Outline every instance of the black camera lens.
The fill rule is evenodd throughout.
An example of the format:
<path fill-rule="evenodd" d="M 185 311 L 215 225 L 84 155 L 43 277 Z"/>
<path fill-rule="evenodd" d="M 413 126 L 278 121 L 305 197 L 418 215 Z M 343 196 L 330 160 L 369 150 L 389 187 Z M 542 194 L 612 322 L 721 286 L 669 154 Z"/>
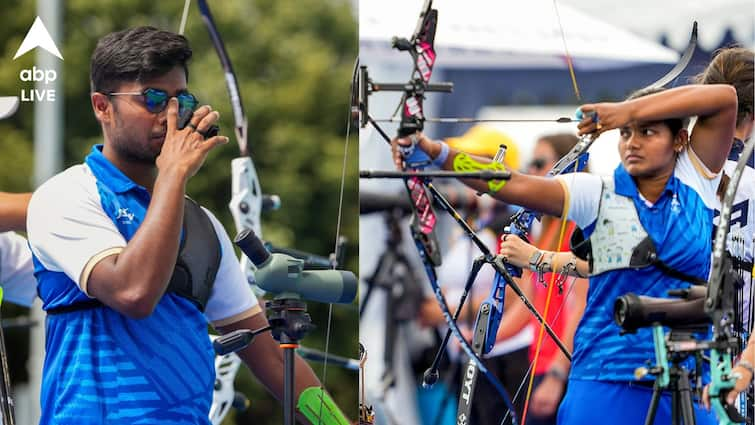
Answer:
<path fill-rule="evenodd" d="M 699 326 L 710 323 L 710 317 L 704 312 L 705 290 L 689 289 L 679 292 L 687 298 L 662 298 L 639 296 L 633 293 L 629 293 L 617 298 L 614 305 L 614 321 L 626 332 L 635 332 L 638 328 L 648 327 L 658 324 L 672 328 Z"/>

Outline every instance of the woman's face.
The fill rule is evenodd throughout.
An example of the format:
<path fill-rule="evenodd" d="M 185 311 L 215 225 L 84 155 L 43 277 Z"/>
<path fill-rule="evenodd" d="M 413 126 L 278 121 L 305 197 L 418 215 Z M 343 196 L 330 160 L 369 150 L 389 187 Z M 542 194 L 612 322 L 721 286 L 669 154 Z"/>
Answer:
<path fill-rule="evenodd" d="M 532 159 L 528 165 L 527 173 L 531 175 L 541 176 L 545 176 L 549 170 L 553 168 L 558 159 L 556 152 L 552 145 L 544 140 L 539 140 L 535 146 Z"/>
<path fill-rule="evenodd" d="M 686 135 L 686 130 L 680 131 L 680 135 L 674 138 L 669 127 L 664 122 L 651 122 L 647 123 L 633 123 L 620 129 L 620 137 L 618 147 L 622 163 L 629 174 L 634 177 L 655 177 L 671 173 L 675 165 L 676 155 L 682 150 Z"/>

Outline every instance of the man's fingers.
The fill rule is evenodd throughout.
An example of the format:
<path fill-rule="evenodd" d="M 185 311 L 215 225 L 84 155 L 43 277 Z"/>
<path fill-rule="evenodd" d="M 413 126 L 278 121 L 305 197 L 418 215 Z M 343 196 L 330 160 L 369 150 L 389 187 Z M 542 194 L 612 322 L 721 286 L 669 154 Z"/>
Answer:
<path fill-rule="evenodd" d="M 169 99 L 167 107 L 167 131 L 169 134 L 176 131 L 178 118 L 178 100 L 174 97 Z"/>
<path fill-rule="evenodd" d="M 213 125 L 219 120 L 219 112 L 215 111 L 208 111 L 207 112 L 196 125 L 196 131 L 202 134 L 204 133 Z"/>
<path fill-rule="evenodd" d="M 202 149 L 206 153 L 218 146 L 226 144 L 229 142 L 229 138 L 225 136 L 214 136 L 200 143 L 199 149 Z"/>

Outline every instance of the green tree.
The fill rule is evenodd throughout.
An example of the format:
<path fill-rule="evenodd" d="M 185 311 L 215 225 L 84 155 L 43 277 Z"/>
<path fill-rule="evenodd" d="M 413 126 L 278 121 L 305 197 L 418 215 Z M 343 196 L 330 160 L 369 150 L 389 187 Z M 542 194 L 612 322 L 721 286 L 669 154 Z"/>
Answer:
<path fill-rule="evenodd" d="M 339 194 L 349 112 L 349 94 L 352 69 L 357 50 L 356 14 L 348 0 L 229 0 L 208 2 L 235 70 L 249 123 L 249 146 L 265 193 L 279 194 L 283 208 L 263 216 L 263 236 L 276 245 L 326 255 L 333 250 L 339 204 Z M 89 60 L 97 40 L 106 33 L 145 24 L 177 32 L 184 1 L 160 2 L 146 0 L 65 1 L 63 41 L 55 40 L 63 53 L 63 94 L 58 100 L 64 103 L 64 162 L 66 167 L 81 162 L 92 145 L 101 142 L 101 131 L 93 115 L 89 99 Z M 236 232 L 227 206 L 231 191 L 230 160 L 239 155 L 232 136 L 233 118 L 222 69 L 198 11 L 192 2 L 185 33 L 195 53 L 190 66 L 189 88 L 204 102 L 221 112 L 221 132 L 231 136 L 232 143 L 212 153 L 199 173 L 190 181 L 188 193 L 215 213 L 232 236 Z M 0 148 L 4 154 L 4 166 L 0 168 L 0 189 L 12 191 L 32 190 L 34 106 L 24 103 L 14 118 L 0 122 Z M 0 95 L 12 95 L 32 86 L 18 80 L 19 71 L 34 66 L 34 54 L 28 54 L 16 61 L 11 60 L 36 15 L 35 0 L 12 0 L 4 7 L 15 12 L 0 16 Z M 346 268 L 357 273 L 357 164 L 355 133 L 351 141 L 346 171 L 341 232 L 349 241 Z M 355 358 L 357 350 L 358 314 L 355 305 L 334 307 L 330 352 Z M 248 417 L 261 424 L 280 424 L 282 407 L 243 371 L 235 384 L 253 403 Z M 354 419 L 357 411 L 357 374 L 330 366 L 326 384 L 339 405 Z M 310 302 L 309 309 L 317 328 L 301 342 L 306 346 L 324 349 L 329 306 Z M 312 364 L 318 374 L 322 378 L 322 365 Z"/>

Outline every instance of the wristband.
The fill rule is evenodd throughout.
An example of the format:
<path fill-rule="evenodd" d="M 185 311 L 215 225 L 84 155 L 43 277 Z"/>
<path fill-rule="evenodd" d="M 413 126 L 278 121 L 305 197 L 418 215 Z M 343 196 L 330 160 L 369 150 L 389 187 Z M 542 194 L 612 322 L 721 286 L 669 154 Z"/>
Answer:
<path fill-rule="evenodd" d="M 399 146 L 399 150 L 407 167 L 411 169 L 415 169 L 419 170 L 423 169 L 432 163 L 432 160 L 428 154 L 418 146 L 419 140 L 415 133 L 409 136 L 411 143 L 409 146 Z"/>
<path fill-rule="evenodd" d="M 529 259 L 529 266 L 530 270 L 535 271 L 537 271 L 537 267 L 540 262 L 542 259 L 544 254 L 543 251 L 539 250 L 535 250 Z"/>
<path fill-rule="evenodd" d="M 443 166 L 449 156 L 450 148 L 446 143 L 442 142 L 438 142 L 441 146 L 441 152 L 436 158 L 432 160 L 432 165 L 433 165 L 439 168 L 443 168 Z"/>

